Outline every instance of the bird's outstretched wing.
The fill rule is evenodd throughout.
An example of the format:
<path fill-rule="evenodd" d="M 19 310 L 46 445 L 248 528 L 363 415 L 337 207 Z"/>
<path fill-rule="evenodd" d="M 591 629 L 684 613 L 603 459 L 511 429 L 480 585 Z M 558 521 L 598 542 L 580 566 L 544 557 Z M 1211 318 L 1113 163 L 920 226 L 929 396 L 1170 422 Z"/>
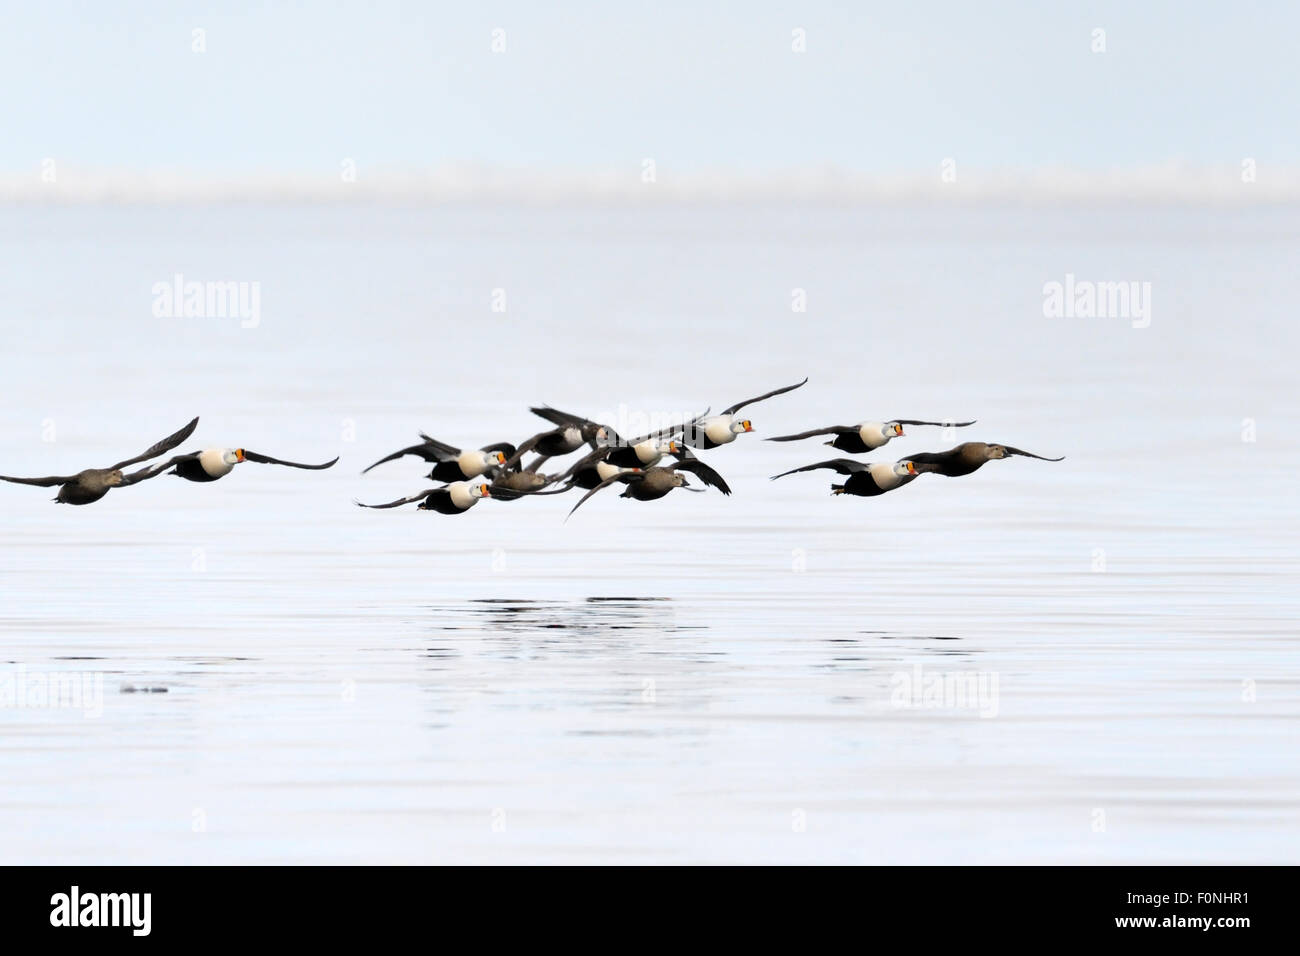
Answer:
<path fill-rule="evenodd" d="M 119 469 L 151 459 L 171 450 L 184 441 L 190 436 L 197 426 L 199 418 L 195 416 L 186 426 L 148 448 L 145 452 L 117 463 L 110 467 L 114 469 Z"/>
<path fill-rule="evenodd" d="M 595 494 L 610 485 L 616 483 L 626 483 L 638 480 L 644 480 L 644 473 L 620 473 L 602 481 L 584 495 L 570 511 L 565 520 L 567 521 L 578 508 Z"/>
<path fill-rule="evenodd" d="M 459 457 L 460 450 L 433 439 L 421 433 L 422 443 L 401 449 L 382 458 L 363 470 L 362 475 L 381 464 L 409 455 L 415 455 L 430 463 L 437 463 Z"/>
<path fill-rule="evenodd" d="M 581 427 L 585 425 L 594 425 L 598 424 L 584 417 L 556 409 L 548 405 L 537 407 L 529 407 L 532 413 L 558 426 L 564 426 Z"/>
<path fill-rule="evenodd" d="M 121 486 L 129 486 L 152 478 L 164 473 L 183 461 L 194 460 L 199 457 L 200 451 L 174 456 L 164 462 L 151 465 L 124 476 Z"/>
<path fill-rule="evenodd" d="M 871 464 L 844 458 L 838 458 L 798 467 L 771 477 L 771 481 L 790 474 L 826 468 L 832 469 L 841 474 L 847 475 L 866 470 Z"/>
<path fill-rule="evenodd" d="M 909 455 L 906 460 L 910 460 L 916 465 L 944 464 L 960 457 L 960 449 L 966 446 L 962 445 L 942 452 L 926 452 Z"/>
<path fill-rule="evenodd" d="M 532 451 L 538 443 L 547 438 L 560 433 L 568 426 L 562 426 L 558 428 L 541 432 L 531 436 L 516 447 L 512 454 L 508 455 L 505 463 L 502 467 L 506 470 L 516 470 L 524 455 Z"/>
<path fill-rule="evenodd" d="M 960 422 L 952 421 L 929 421 L 905 419 L 899 419 L 887 419 L 891 422 L 895 422 L 901 425 L 918 425 L 948 427 L 965 427 L 975 424 L 976 420 Z"/>
<path fill-rule="evenodd" d="M 705 485 L 717 488 L 723 495 L 730 495 L 732 491 L 719 473 L 700 459 L 693 456 L 689 458 L 684 458 L 667 467 L 672 470 L 687 471 L 698 476 Z"/>
<path fill-rule="evenodd" d="M 710 412 L 706 407 L 705 411 L 679 424 L 666 426 L 650 433 L 630 439 L 619 439 L 619 443 L 625 446 L 631 447 L 653 439 L 663 440 L 684 432 L 696 429 L 698 425 Z"/>
<path fill-rule="evenodd" d="M 47 487 L 51 487 L 64 484 L 75 479 L 76 475 L 70 476 L 52 476 L 37 478 L 25 478 L 0 475 L 0 480 L 8 482 Z"/>
<path fill-rule="evenodd" d="M 824 428 L 815 429 L 796 434 L 768 438 L 767 441 L 786 442 L 804 439 L 817 436 L 833 434 L 838 436 L 842 435 L 857 434 L 858 428 L 854 426 L 828 426 Z"/>
<path fill-rule="evenodd" d="M 416 494 L 387 503 L 370 505 L 357 501 L 356 504 L 362 507 L 374 509 L 386 509 L 398 507 L 414 502 L 426 499 L 431 495 L 441 492 L 447 495 L 446 489 L 435 488 L 425 490 Z"/>
<path fill-rule="evenodd" d="M 321 470 L 330 468 L 338 461 L 338 457 L 325 463 L 316 465 L 299 463 L 278 459 L 248 450 L 243 448 L 244 458 L 249 461 L 260 463 L 266 463 L 287 466 L 301 469 L 316 470 Z"/>
<path fill-rule="evenodd" d="M 745 406 L 791 391 L 798 388 L 807 383 L 808 379 L 807 377 L 802 381 L 793 385 L 776 389 L 753 398 L 748 399 L 733 405 L 723 410 L 722 414 L 727 415 L 731 415 L 735 413 Z"/>
<path fill-rule="evenodd" d="M 1065 455 L 1058 458 L 1046 457 L 1027 452 L 1008 445 L 1002 445 L 1009 454 L 1016 455 L 1054 462 L 1058 462 L 1064 460 Z"/>

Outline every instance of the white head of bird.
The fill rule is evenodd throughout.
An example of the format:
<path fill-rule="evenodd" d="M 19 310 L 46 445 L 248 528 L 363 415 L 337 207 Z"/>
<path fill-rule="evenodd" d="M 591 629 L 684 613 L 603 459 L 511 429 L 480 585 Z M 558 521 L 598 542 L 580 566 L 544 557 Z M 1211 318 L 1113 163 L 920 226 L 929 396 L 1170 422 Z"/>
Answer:
<path fill-rule="evenodd" d="M 245 460 L 245 454 L 244 449 L 212 448 L 205 449 L 199 453 L 198 462 L 203 471 L 213 478 L 221 477 L 229 473 L 235 465 Z"/>
<path fill-rule="evenodd" d="M 652 438 L 633 447 L 638 459 L 644 464 L 653 464 L 661 459 L 665 454 L 676 454 L 679 447 L 675 441 Z"/>
<path fill-rule="evenodd" d="M 737 435 L 754 431 L 751 421 L 747 419 L 739 420 L 730 415 L 722 415 L 704 419 L 697 427 L 713 444 L 724 444 L 734 441 Z"/>
<path fill-rule="evenodd" d="M 476 477 L 491 468 L 504 464 L 507 458 L 501 451 L 485 452 L 477 450 L 466 450 L 461 452 L 457 459 L 460 470 L 468 477 Z"/>
<path fill-rule="evenodd" d="M 913 462 L 909 460 L 904 460 L 895 463 L 892 470 L 895 475 L 900 477 L 913 476 L 917 474 L 915 466 Z"/>
<path fill-rule="evenodd" d="M 462 510 L 467 509 L 477 503 L 478 499 L 490 496 L 489 484 L 477 482 L 457 481 L 447 485 L 447 491 L 454 506 Z M 427 510 L 423 502 L 417 508 Z"/>
<path fill-rule="evenodd" d="M 870 448 L 878 448 L 889 442 L 892 438 L 904 435 L 903 426 L 897 422 L 872 422 L 862 423 L 859 427 L 859 435 L 865 445 Z"/>

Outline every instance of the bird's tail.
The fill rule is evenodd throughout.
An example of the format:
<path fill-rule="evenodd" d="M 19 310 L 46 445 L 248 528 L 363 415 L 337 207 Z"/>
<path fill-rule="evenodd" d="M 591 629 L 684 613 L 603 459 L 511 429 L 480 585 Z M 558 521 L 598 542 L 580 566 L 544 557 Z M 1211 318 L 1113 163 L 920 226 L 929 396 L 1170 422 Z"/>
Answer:
<path fill-rule="evenodd" d="M 832 495 L 840 495 L 845 493 L 844 484 L 832 484 Z"/>

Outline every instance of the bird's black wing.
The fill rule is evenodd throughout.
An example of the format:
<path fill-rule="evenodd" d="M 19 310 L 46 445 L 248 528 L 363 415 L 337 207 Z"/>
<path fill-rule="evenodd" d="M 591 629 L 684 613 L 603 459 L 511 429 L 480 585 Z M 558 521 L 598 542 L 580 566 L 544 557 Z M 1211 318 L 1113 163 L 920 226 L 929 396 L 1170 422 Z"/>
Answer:
<path fill-rule="evenodd" d="M 705 485 L 717 488 L 723 495 L 731 495 L 731 490 L 720 474 L 714 469 L 698 458 L 693 456 L 678 461 L 667 467 L 672 470 L 693 472 Z"/>
<path fill-rule="evenodd" d="M 75 479 L 76 475 L 70 476 L 52 476 L 37 478 L 25 478 L 0 475 L 0 480 L 15 483 L 46 487 L 51 487 L 64 484 Z"/>
<path fill-rule="evenodd" d="M 124 476 L 120 487 L 129 486 L 150 479 L 167 471 L 183 461 L 198 459 L 200 451 L 174 456 L 164 462 L 148 466 L 137 471 Z"/>
<path fill-rule="evenodd" d="M 546 405 L 538 407 L 529 407 L 532 413 L 549 421 L 558 426 L 563 426 L 581 427 L 585 425 L 595 425 L 599 424 L 584 417 L 561 411 L 550 406 Z"/>
<path fill-rule="evenodd" d="M 299 463 L 278 459 L 258 453 L 243 449 L 244 458 L 249 461 L 260 463 L 266 463 L 287 466 L 301 469 L 316 470 L 322 470 L 332 467 L 339 459 L 338 457 L 325 463 L 316 465 Z"/>
<path fill-rule="evenodd" d="M 1002 445 L 1009 454 L 1016 455 L 1054 462 L 1058 462 L 1064 460 L 1064 456 L 1057 458 L 1046 457 L 1027 452 L 1007 445 Z"/>
<path fill-rule="evenodd" d="M 688 420 L 676 425 L 667 426 L 647 434 L 630 439 L 618 439 L 620 444 L 627 447 L 631 447 L 653 439 L 666 439 L 683 432 L 695 429 L 698 425 L 709 413 L 707 407 L 704 412 Z"/>
<path fill-rule="evenodd" d="M 772 476 L 771 481 L 790 474 L 826 468 L 832 469 L 841 474 L 848 475 L 866 470 L 871 463 L 842 458 L 837 458 L 803 466 Z"/>
<path fill-rule="evenodd" d="M 798 388 L 807 383 L 808 379 L 807 377 L 802 381 L 793 385 L 776 389 L 764 394 L 758 396 L 735 404 L 723 410 L 722 414 L 727 415 L 731 415 L 747 405 L 762 401 L 774 396 L 791 391 Z"/>
<path fill-rule="evenodd" d="M 459 450 L 422 435 L 425 439 L 421 444 L 408 447 L 385 456 L 363 470 L 362 475 L 381 464 L 409 455 L 415 455 L 430 463 L 437 463 L 453 459 L 459 456 Z"/>
<path fill-rule="evenodd" d="M 960 445 L 942 452 L 925 452 L 907 456 L 906 460 L 912 461 L 914 465 L 945 465 L 961 459 L 961 450 L 966 445 Z"/>
<path fill-rule="evenodd" d="M 768 438 L 767 441 L 786 442 L 805 439 L 816 436 L 834 434 L 838 436 L 856 434 L 859 429 L 855 426 L 828 426 L 824 428 L 815 429 L 796 434 Z"/>
<path fill-rule="evenodd" d="M 186 426 L 164 439 L 151 446 L 144 452 L 136 456 L 119 462 L 110 467 L 113 469 L 120 469 L 130 465 L 149 460 L 171 450 L 184 441 L 190 436 L 197 426 L 199 418 L 195 417 Z"/>
<path fill-rule="evenodd" d="M 599 491 L 614 483 L 626 483 L 639 480 L 644 480 L 644 473 L 621 473 L 604 480 L 586 493 L 574 506 L 566 517 L 565 521 L 584 503 Z"/>
<path fill-rule="evenodd" d="M 461 453 L 461 449 L 439 440 L 435 439 L 423 432 L 419 432 L 420 437 L 426 445 L 440 452 L 447 458 L 457 458 Z"/>
<path fill-rule="evenodd" d="M 512 454 L 508 456 L 503 467 L 507 470 L 515 470 L 525 454 L 533 450 L 538 443 L 546 438 L 560 433 L 566 426 L 560 426 L 559 428 L 541 432 L 530 437 L 518 445 Z"/>
<path fill-rule="evenodd" d="M 399 507 L 413 502 L 422 500 L 437 494 L 449 494 L 445 488 L 436 488 L 423 491 L 416 494 L 387 503 L 383 504 L 370 505 L 359 502 L 354 502 L 362 507 L 374 509 L 385 509 Z"/>
<path fill-rule="evenodd" d="M 965 427 L 975 424 L 976 420 L 962 422 L 948 421 L 930 421 L 903 419 L 888 419 L 888 421 L 897 423 L 901 425 L 919 425 L 949 427 Z"/>

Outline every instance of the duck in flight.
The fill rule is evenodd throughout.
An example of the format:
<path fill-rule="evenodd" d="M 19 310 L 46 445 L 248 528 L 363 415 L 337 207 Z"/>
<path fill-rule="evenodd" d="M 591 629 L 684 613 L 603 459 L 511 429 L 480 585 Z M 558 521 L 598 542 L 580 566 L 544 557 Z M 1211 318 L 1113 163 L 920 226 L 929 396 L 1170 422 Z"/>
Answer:
<path fill-rule="evenodd" d="M 612 429 L 598 423 L 545 406 L 529 409 L 534 413 L 556 424 L 556 428 L 536 434 L 519 445 L 518 453 L 532 452 L 540 456 L 542 461 L 552 457 L 567 455 L 586 445 L 594 447 L 601 444 L 612 443 L 617 437 Z"/>
<path fill-rule="evenodd" d="M 564 475 L 544 475 L 539 472 L 539 467 L 546 459 L 540 456 L 536 457 L 528 466 L 521 469 L 518 466 L 523 452 L 519 452 L 507 460 L 505 467 L 494 472 L 493 480 L 490 486 L 491 496 L 499 500 L 506 501 L 516 500 L 526 495 L 543 494 L 553 494 L 568 490 L 571 484 L 557 490 L 547 491 L 542 490 L 562 479 Z"/>
<path fill-rule="evenodd" d="M 448 515 L 461 514 L 473 507 L 482 498 L 491 497 L 491 492 L 488 484 L 462 481 L 455 481 L 441 488 L 427 489 L 416 494 L 383 504 L 372 505 L 356 502 L 359 506 L 374 509 L 387 509 L 399 507 L 420 500 L 417 510 L 433 511 Z"/>
<path fill-rule="evenodd" d="M 154 476 L 137 472 L 128 476 L 123 474 L 122 469 L 157 457 L 171 450 L 188 438 L 196 428 L 199 418 L 195 417 L 186 426 L 152 446 L 141 454 L 117 463 L 107 468 L 85 470 L 69 476 L 52 476 L 40 478 L 24 478 L 0 476 L 0 480 L 45 487 L 61 486 L 53 501 L 75 505 L 86 505 L 102 499 L 112 488 L 128 486 Z"/>
<path fill-rule="evenodd" d="M 1044 457 L 1005 445 L 980 442 L 966 442 L 944 452 L 916 454 L 910 457 L 918 472 L 938 474 L 949 477 L 959 477 L 971 474 L 989 461 L 1003 459 L 1013 455 L 1054 462 L 1064 461 L 1064 456 L 1057 458 Z"/>
<path fill-rule="evenodd" d="M 892 419 L 884 422 L 871 421 L 852 426 L 829 426 L 796 434 L 774 437 L 766 440 L 777 442 L 790 442 L 823 435 L 835 435 L 834 439 L 825 444 L 849 453 L 861 454 L 881 447 L 894 438 L 904 435 L 903 426 L 966 427 L 975 424 L 975 420 L 962 422 L 940 422 L 904 419 Z"/>
<path fill-rule="evenodd" d="M 623 470 L 602 481 L 586 493 L 569 513 L 569 517 L 585 502 L 600 491 L 614 483 L 624 483 L 627 487 L 621 496 L 643 501 L 656 500 L 665 496 L 675 488 L 682 487 L 689 491 L 703 491 L 689 486 L 683 471 L 696 475 L 705 486 L 716 487 L 723 495 L 730 495 L 731 490 L 721 475 L 698 458 L 691 458 L 665 466 L 656 466 L 641 470 Z"/>
<path fill-rule="evenodd" d="M 893 463 L 872 463 L 843 458 L 838 458 L 808 465 L 772 476 L 772 480 L 792 474 L 820 469 L 830 469 L 848 477 L 844 484 L 831 484 L 833 495 L 845 494 L 868 497 L 877 496 L 900 487 L 914 480 L 919 472 L 912 460 L 904 460 Z"/>
<path fill-rule="evenodd" d="M 693 447 L 713 448 L 734 441 L 739 434 L 754 432 L 752 422 L 748 419 L 739 420 L 734 416 L 744 407 L 799 388 L 808 382 L 807 377 L 799 383 L 776 389 L 758 396 L 737 403 L 723 410 L 722 414 L 702 418 L 683 431 L 683 442 Z"/>
<path fill-rule="evenodd" d="M 671 439 L 685 430 L 696 425 L 702 420 L 701 416 L 633 438 L 623 438 L 613 428 L 576 415 L 547 406 L 529 408 L 533 413 L 560 426 L 555 431 L 569 433 L 568 442 L 572 442 L 574 430 L 595 451 L 603 451 L 603 460 L 613 465 L 626 468 L 637 468 L 656 464 L 664 454 L 677 452 L 677 445 Z M 578 443 L 559 452 L 564 455 L 582 446 Z"/>
<path fill-rule="evenodd" d="M 516 454 L 515 445 L 508 443 L 496 443 L 477 449 L 460 449 L 420 433 L 422 442 L 387 455 L 363 470 L 362 475 L 383 463 L 409 455 L 417 456 L 435 466 L 429 474 L 431 480 L 448 482 L 476 478 L 494 469 L 505 465 L 508 459 Z"/>
<path fill-rule="evenodd" d="M 338 461 L 338 457 L 322 464 L 305 464 L 278 459 L 245 449 L 209 448 L 192 453 L 175 456 L 163 463 L 150 466 L 127 477 L 136 481 L 145 480 L 172 469 L 170 473 L 193 482 L 209 482 L 218 480 L 231 472 L 237 464 L 247 461 L 279 465 L 308 470 L 322 470 L 330 468 Z"/>

